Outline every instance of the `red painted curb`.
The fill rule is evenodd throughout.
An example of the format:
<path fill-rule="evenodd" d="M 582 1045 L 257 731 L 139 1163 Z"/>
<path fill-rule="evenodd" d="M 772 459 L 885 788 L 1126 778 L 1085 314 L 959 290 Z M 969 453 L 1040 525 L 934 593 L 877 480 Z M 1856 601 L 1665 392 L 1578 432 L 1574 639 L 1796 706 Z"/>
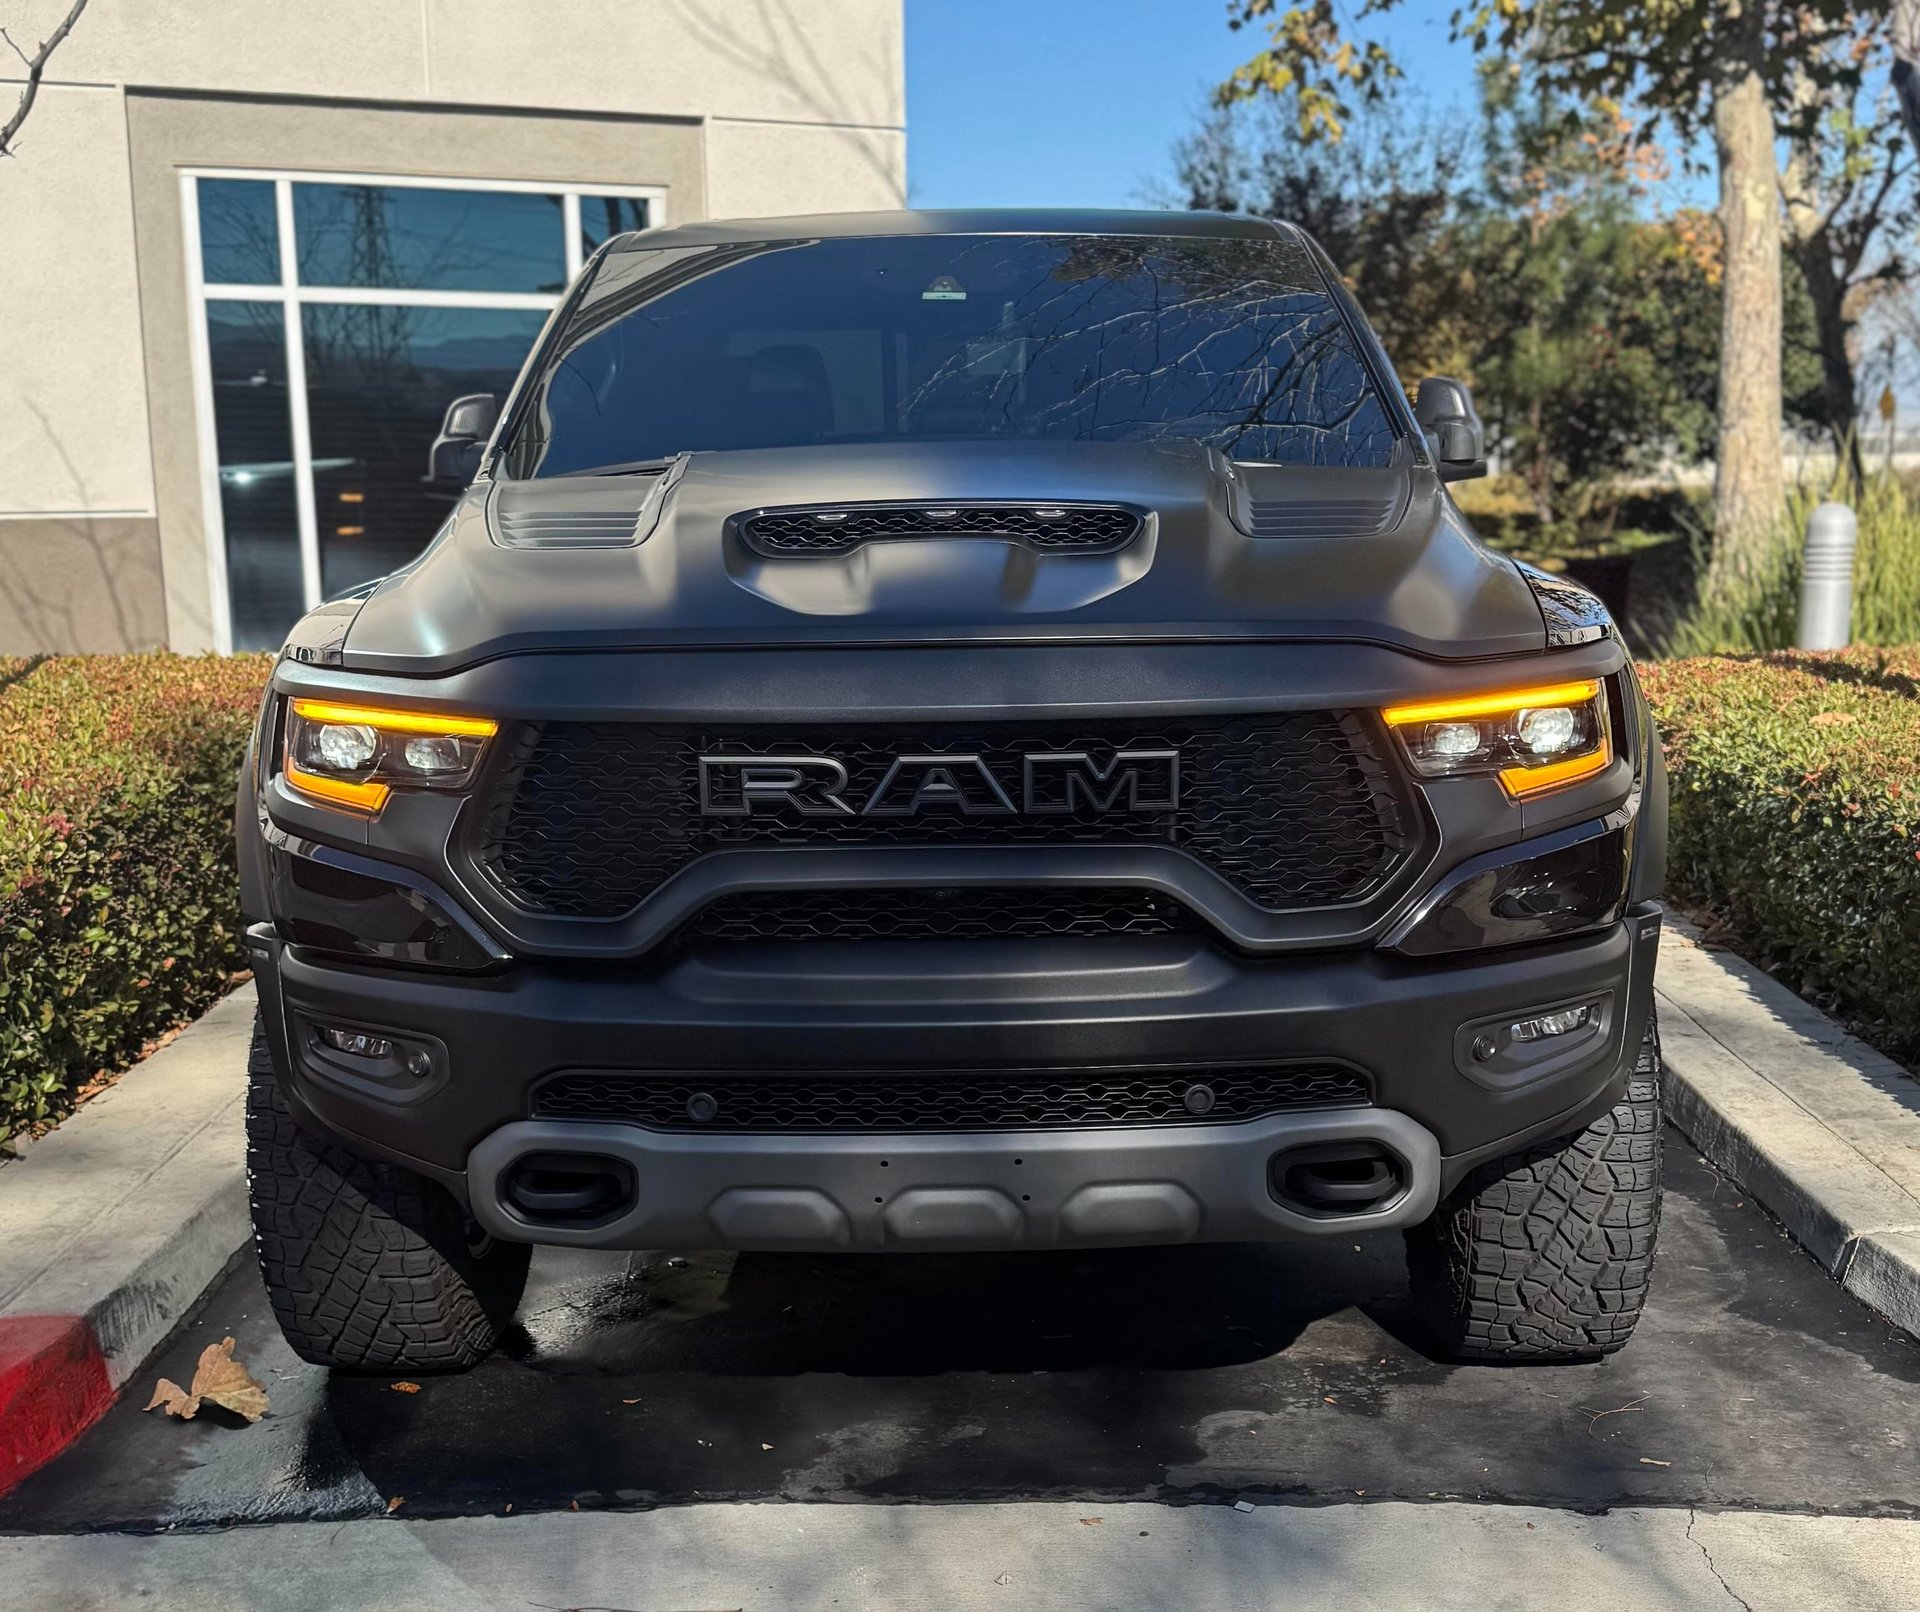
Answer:
<path fill-rule="evenodd" d="M 72 1316 L 0 1317 L 0 1497 L 66 1448 L 106 1412 L 114 1397 L 103 1353 L 84 1318 Z"/>

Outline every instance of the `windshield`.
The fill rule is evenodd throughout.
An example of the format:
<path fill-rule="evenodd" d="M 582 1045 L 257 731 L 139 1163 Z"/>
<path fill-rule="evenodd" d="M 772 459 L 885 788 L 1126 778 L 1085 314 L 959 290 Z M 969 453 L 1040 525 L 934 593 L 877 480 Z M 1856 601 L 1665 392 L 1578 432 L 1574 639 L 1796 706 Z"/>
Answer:
<path fill-rule="evenodd" d="M 1305 246 L 1293 238 L 932 236 L 859 238 L 688 248 L 636 248 L 603 256 L 536 386 L 504 461 L 509 476 L 550 476 L 657 460 L 685 451 L 931 440 L 1134 441 L 1199 440 L 1234 458 L 1301 465 L 1378 466 L 1390 463 L 1398 438 L 1349 330 Z"/>

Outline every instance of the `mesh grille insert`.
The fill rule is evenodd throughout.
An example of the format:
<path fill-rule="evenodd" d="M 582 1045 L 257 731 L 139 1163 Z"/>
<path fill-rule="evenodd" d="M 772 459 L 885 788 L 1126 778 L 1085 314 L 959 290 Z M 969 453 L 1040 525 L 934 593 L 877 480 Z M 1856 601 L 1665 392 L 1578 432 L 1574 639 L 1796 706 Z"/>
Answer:
<path fill-rule="evenodd" d="M 825 890 L 745 892 L 723 897 L 702 909 L 680 932 L 685 936 L 728 941 L 823 939 L 1035 938 L 1165 934 L 1196 931 L 1202 926 L 1192 913 L 1169 897 L 1139 888 L 1044 887 L 1040 888 L 861 888 Z"/>
<path fill-rule="evenodd" d="M 1000 538 L 1044 550 L 1109 551 L 1131 542 L 1144 523 L 1139 512 L 1120 506 L 1076 504 L 961 504 L 859 505 L 764 511 L 736 518 L 740 534 L 755 551 L 774 556 L 841 554 L 868 541 L 962 536 Z"/>
<path fill-rule="evenodd" d="M 707 852 L 738 847 L 1164 845 L 1189 853 L 1270 910 L 1308 909 L 1365 900 L 1390 877 L 1413 847 L 1411 819 L 1367 726 L 1349 713 L 1315 712 L 1276 716 L 1050 727 L 986 722 L 972 728 L 852 726 L 827 730 L 555 723 L 518 734 L 492 787 L 475 854 L 480 866 L 515 900 L 534 911 L 610 919 L 630 912 L 668 877 Z M 969 755 L 1017 796 L 1026 754 L 1078 752 L 1106 760 L 1126 751 L 1179 752 L 1179 802 L 1174 810 L 1101 810 L 1082 796 L 1065 810 L 974 816 L 943 807 L 907 816 L 807 816 L 786 807 L 733 816 L 702 814 L 699 799 L 700 757 L 834 757 L 848 772 L 843 795 L 854 807 L 871 798 L 902 755 Z"/>
<path fill-rule="evenodd" d="M 1316 1062 L 1264 1067 L 765 1075 L 726 1070 L 661 1074 L 615 1071 L 568 1071 L 549 1078 L 534 1093 L 532 1109 L 535 1118 L 625 1122 L 661 1130 L 899 1132 L 1061 1128 L 1233 1122 L 1288 1110 L 1365 1105 L 1371 1096 L 1367 1077 L 1346 1065 Z M 688 1111 L 696 1096 L 712 1100 L 712 1118 L 696 1121 Z M 1195 1086 L 1204 1088 L 1209 1104 L 1190 1094 Z"/>

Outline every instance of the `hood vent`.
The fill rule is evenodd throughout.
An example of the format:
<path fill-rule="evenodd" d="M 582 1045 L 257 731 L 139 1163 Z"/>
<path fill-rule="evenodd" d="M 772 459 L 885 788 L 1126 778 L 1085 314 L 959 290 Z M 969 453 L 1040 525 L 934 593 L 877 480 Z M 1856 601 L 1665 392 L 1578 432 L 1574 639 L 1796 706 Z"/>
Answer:
<path fill-rule="evenodd" d="M 824 505 L 758 510 L 735 517 L 732 523 L 742 540 L 757 553 L 770 558 L 818 557 L 844 554 L 868 542 L 959 537 L 992 539 L 1018 543 L 1046 552 L 1108 553 L 1132 543 L 1144 526 L 1144 513 L 1129 506 L 1081 503 L 955 501 Z"/>
<path fill-rule="evenodd" d="M 1397 498 L 1370 498 L 1311 500 L 1289 499 L 1270 500 L 1250 499 L 1246 505 L 1248 535 L 1261 539 L 1338 539 L 1373 536 L 1387 529 L 1396 511 Z"/>
<path fill-rule="evenodd" d="M 647 540 L 657 527 L 667 503 L 690 464 L 691 454 L 684 453 L 652 466 L 636 467 L 647 476 L 632 474 L 500 483 L 494 490 L 492 508 L 496 541 L 505 548 L 536 549 L 631 547 Z"/>
<path fill-rule="evenodd" d="M 501 544 L 510 548 L 542 548 L 588 546 L 627 546 L 635 543 L 638 524 L 636 510 L 532 509 L 521 511 L 499 511 L 498 520 Z"/>

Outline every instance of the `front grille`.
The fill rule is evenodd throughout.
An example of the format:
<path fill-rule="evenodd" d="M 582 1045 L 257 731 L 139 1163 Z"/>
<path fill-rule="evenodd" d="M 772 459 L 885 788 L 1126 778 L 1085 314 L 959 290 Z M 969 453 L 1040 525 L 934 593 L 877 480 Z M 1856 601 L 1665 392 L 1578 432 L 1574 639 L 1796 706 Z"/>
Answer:
<path fill-rule="evenodd" d="M 1363 901 L 1392 876 L 1412 847 L 1412 820 L 1367 725 L 1351 713 L 1321 712 L 1186 721 L 1106 723 L 1084 728 L 986 722 L 972 728 L 852 726 L 827 730 L 556 723 L 519 732 L 492 787 L 474 857 L 512 899 L 535 912 L 611 919 L 631 911 L 667 878 L 709 851 L 749 847 L 1162 845 L 1178 848 L 1216 871 L 1258 904 L 1274 910 L 1309 909 Z M 1161 753 L 1179 752 L 1179 803 L 1170 810 L 1101 810 L 1083 794 L 1052 795 L 1038 814 L 1018 808 L 982 817 L 937 804 L 911 816 L 804 815 L 787 805 L 733 817 L 702 814 L 699 797 L 700 757 L 833 757 L 847 769 L 841 796 L 855 808 L 872 799 L 900 756 L 966 756 L 1018 798 L 1025 754 L 1085 753 L 1105 765 L 1119 751 Z"/>
<path fill-rule="evenodd" d="M 658 1074 L 616 1071 L 568 1071 L 551 1077 L 536 1089 L 531 1107 L 534 1118 L 625 1122 L 653 1129 L 734 1132 L 903 1132 L 1070 1128 L 1242 1121 L 1282 1111 L 1365 1105 L 1371 1098 L 1366 1076 L 1343 1064 L 1314 1062 L 1265 1067 L 991 1071 L 946 1073 L 756 1074 L 727 1070 Z M 711 1102 L 711 1118 L 692 1118 Z"/>
<path fill-rule="evenodd" d="M 712 902 L 682 929 L 683 936 L 726 941 L 827 939 L 1035 938 L 1165 934 L 1197 931 L 1200 922 L 1182 904 L 1151 890 L 1120 887 L 957 888 L 872 888 L 740 892 Z"/>
<path fill-rule="evenodd" d="M 1141 513 L 1120 505 L 959 503 L 943 504 L 857 504 L 762 511 L 735 518 L 740 535 L 755 551 L 772 556 L 841 554 L 870 541 L 966 536 L 1004 539 L 1051 551 L 1112 551 L 1132 541 L 1144 523 Z"/>

